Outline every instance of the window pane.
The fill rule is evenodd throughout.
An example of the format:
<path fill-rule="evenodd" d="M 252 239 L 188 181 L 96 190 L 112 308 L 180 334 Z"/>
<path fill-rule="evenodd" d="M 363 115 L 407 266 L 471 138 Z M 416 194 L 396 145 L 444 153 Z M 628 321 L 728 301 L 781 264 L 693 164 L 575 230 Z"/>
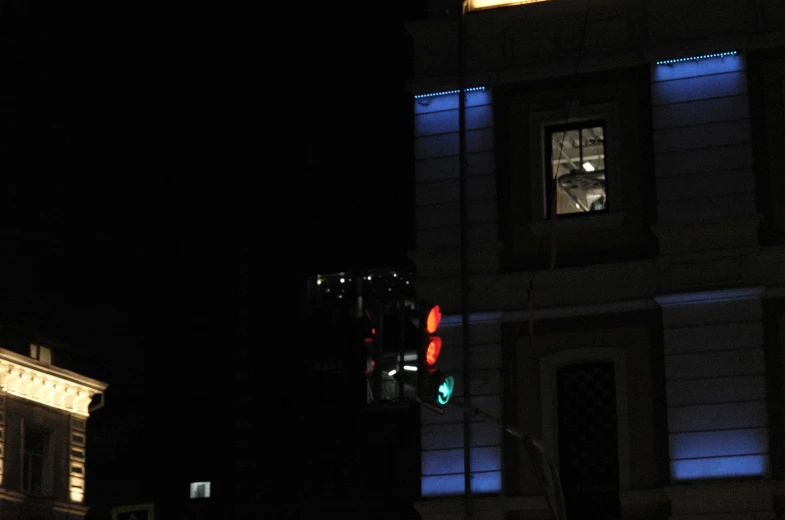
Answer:
<path fill-rule="evenodd" d="M 35 494 L 41 494 L 42 490 L 44 461 L 43 456 L 48 440 L 48 436 L 45 432 L 31 431 L 26 431 L 24 438 L 24 451 L 22 473 L 22 485 L 23 491 Z"/>
<path fill-rule="evenodd" d="M 29 480 L 30 486 L 30 492 L 36 494 L 42 494 L 43 461 L 42 457 L 35 455 L 31 455 Z"/>
<path fill-rule="evenodd" d="M 33 454 L 42 455 L 44 450 L 45 438 L 43 434 L 36 432 L 28 432 L 25 436 L 24 444 L 26 452 L 33 453 Z"/>
<path fill-rule="evenodd" d="M 601 124 L 584 127 L 550 132 L 551 152 L 551 190 L 555 189 L 556 214 L 560 215 L 604 210 L 607 206 L 606 194 L 604 128 Z M 549 202 L 551 203 L 555 193 L 549 193 Z"/>

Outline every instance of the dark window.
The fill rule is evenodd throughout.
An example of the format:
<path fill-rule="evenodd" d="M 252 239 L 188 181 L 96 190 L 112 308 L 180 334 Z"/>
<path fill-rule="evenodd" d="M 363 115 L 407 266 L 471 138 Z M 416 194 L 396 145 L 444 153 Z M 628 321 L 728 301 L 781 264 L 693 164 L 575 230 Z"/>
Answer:
<path fill-rule="evenodd" d="M 559 468 L 568 517 L 578 519 L 588 518 L 620 519 L 616 399 L 614 365 L 608 362 L 598 362 L 572 365 L 560 368 L 557 375 L 558 393 Z"/>
<path fill-rule="evenodd" d="M 554 126 L 546 128 L 545 138 L 547 199 L 548 216 L 559 216 L 579 214 L 606 210 L 608 206 L 606 190 L 606 168 L 605 125 L 601 120 L 579 124 Z"/>
<path fill-rule="evenodd" d="M 25 432 L 24 441 L 22 480 L 22 491 L 33 494 L 43 494 L 44 463 L 44 458 L 48 443 L 48 435 L 44 432 L 34 430 Z"/>

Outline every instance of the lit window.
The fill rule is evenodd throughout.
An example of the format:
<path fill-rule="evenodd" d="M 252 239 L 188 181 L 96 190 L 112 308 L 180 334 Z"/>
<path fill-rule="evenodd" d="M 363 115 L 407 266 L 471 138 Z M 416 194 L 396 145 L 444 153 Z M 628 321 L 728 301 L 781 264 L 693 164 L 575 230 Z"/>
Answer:
<path fill-rule="evenodd" d="M 605 126 L 601 121 L 546 127 L 545 138 L 547 196 L 546 200 L 547 214 L 559 216 L 586 213 L 606 210 L 608 206 L 606 195 Z"/>
<path fill-rule="evenodd" d="M 39 361 L 45 364 L 51 364 L 52 360 L 52 353 L 50 348 L 41 346 L 34 344 L 30 344 L 30 357 Z"/>
<path fill-rule="evenodd" d="M 194 482 L 190 484 L 190 499 L 206 498 L 210 498 L 210 492 L 211 482 Z"/>

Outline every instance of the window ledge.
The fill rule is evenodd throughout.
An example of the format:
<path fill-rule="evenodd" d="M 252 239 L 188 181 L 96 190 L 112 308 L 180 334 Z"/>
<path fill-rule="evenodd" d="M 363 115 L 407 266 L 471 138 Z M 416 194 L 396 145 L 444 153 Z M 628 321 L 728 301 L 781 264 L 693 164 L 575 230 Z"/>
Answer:
<path fill-rule="evenodd" d="M 596 215 L 584 215 L 563 219 L 538 221 L 529 224 L 530 230 L 535 234 L 542 234 L 553 231 L 559 232 L 620 227 L 623 223 L 626 217 L 626 212 L 615 212 Z"/>

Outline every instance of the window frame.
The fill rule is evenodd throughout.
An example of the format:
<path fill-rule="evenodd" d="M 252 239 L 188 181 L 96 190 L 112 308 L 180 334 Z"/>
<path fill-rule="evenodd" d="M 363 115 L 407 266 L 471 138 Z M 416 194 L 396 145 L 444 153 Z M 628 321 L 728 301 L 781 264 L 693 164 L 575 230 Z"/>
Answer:
<path fill-rule="evenodd" d="M 582 106 L 577 100 L 567 102 L 567 109 L 536 112 L 530 115 L 529 127 L 530 143 L 530 181 L 532 198 L 531 213 L 531 226 L 535 232 L 541 232 L 550 227 L 569 229 L 584 229 L 621 226 L 624 216 L 624 200 L 621 173 L 616 169 L 621 157 L 620 140 L 619 108 L 617 103 L 611 102 Z M 545 141 L 551 128 L 579 126 L 601 122 L 604 128 L 604 149 L 605 157 L 607 210 L 557 216 L 555 220 L 550 217 L 550 204 L 548 200 L 548 189 L 552 184 L 551 175 L 551 167 L 548 163 L 551 152 L 545 148 L 550 145 Z M 571 115 L 565 118 L 565 112 Z M 574 218 L 561 218 L 569 216 Z"/>
<path fill-rule="evenodd" d="M 47 469 L 53 469 L 51 466 L 52 433 L 46 430 L 36 427 L 31 428 L 23 427 L 21 440 L 22 448 L 21 452 L 22 458 L 20 470 L 20 488 L 23 493 L 39 496 L 50 496 L 52 493 L 51 482 L 47 482 Z M 31 476 L 29 459 L 32 454 L 40 458 L 39 484 L 40 490 L 34 491 L 31 484 Z M 28 449 L 28 435 L 34 435 L 39 436 L 42 443 L 41 454 L 31 453 Z"/>
<path fill-rule="evenodd" d="M 46 346 L 38 344 L 30 343 L 30 357 L 44 364 L 48 365 L 52 365 L 52 351 L 51 347 Z"/>
<path fill-rule="evenodd" d="M 549 354 L 540 358 L 540 381 L 542 441 L 549 450 L 555 466 L 559 468 L 559 430 L 557 392 L 557 372 L 560 367 L 587 362 L 611 362 L 614 367 L 616 390 L 617 436 L 619 472 L 619 492 L 631 490 L 631 465 L 629 416 L 627 387 L 628 379 L 626 353 L 624 349 L 612 347 L 579 347 Z"/>

